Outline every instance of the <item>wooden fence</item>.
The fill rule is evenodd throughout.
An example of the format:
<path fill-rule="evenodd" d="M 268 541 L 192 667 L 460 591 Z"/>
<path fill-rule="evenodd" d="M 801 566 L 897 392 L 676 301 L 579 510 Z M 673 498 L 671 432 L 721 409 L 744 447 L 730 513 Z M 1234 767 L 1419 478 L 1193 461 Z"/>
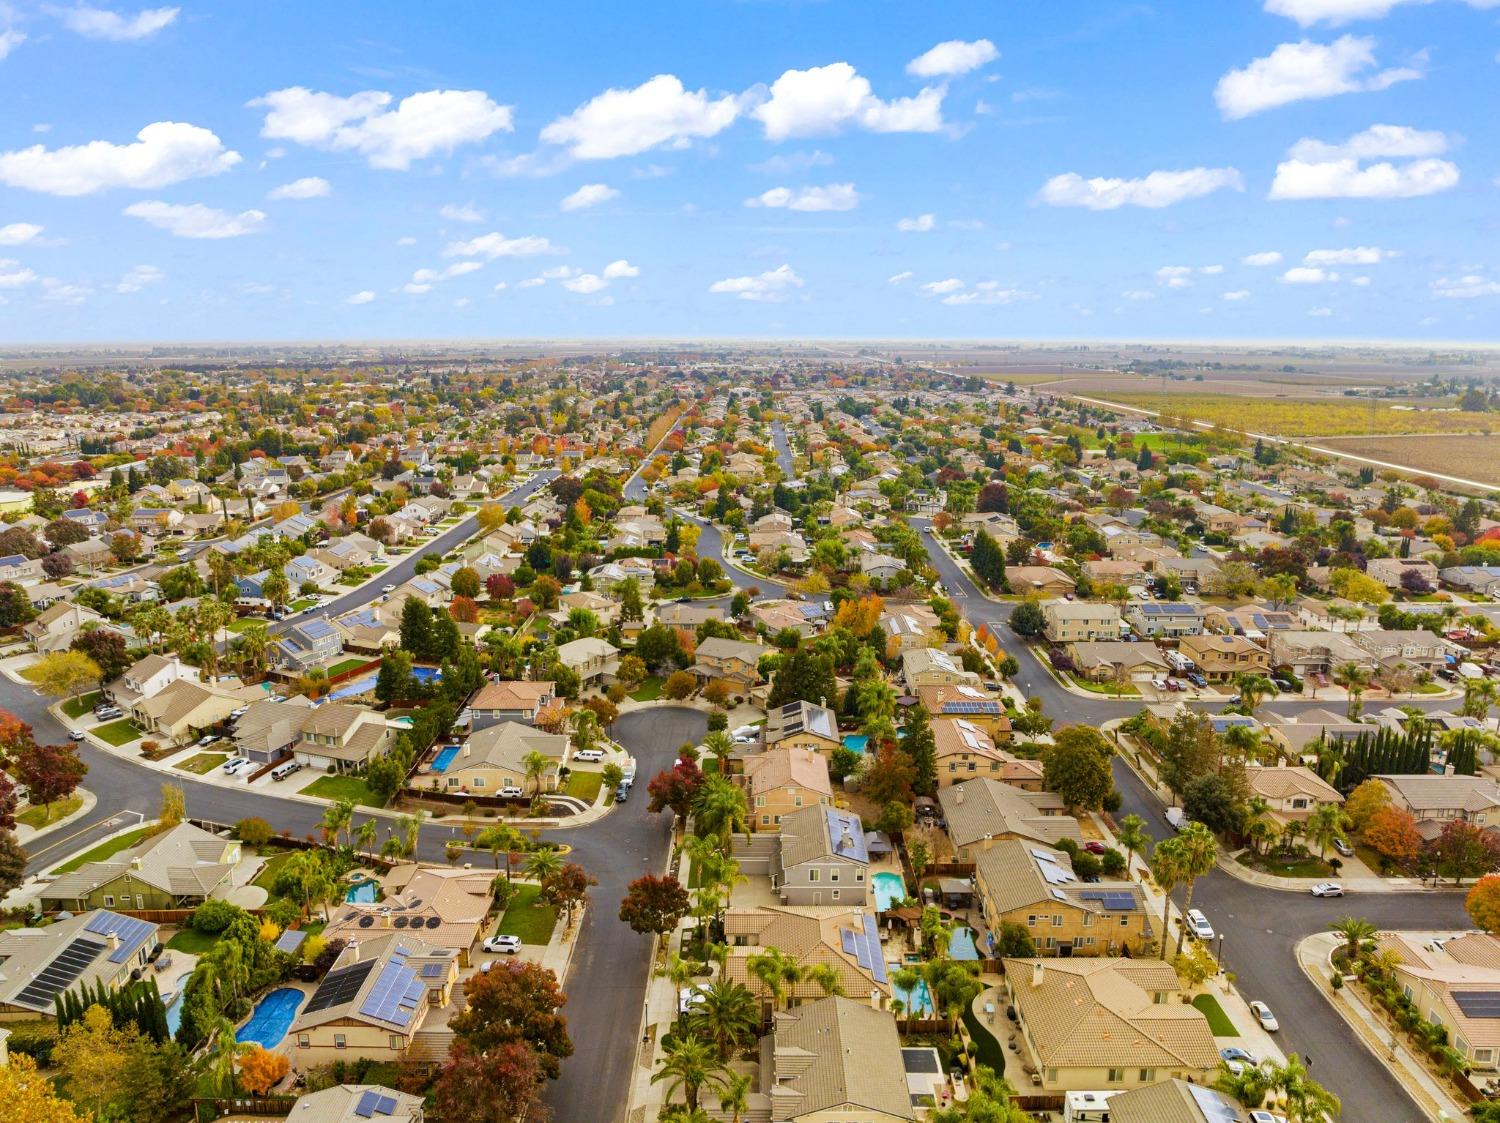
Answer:
<path fill-rule="evenodd" d="M 194 1118 L 203 1123 L 229 1115 L 244 1115 L 270 1117 L 287 1117 L 293 1109 L 297 1096 L 265 1096 L 263 1097 L 197 1098 L 193 1100 Z"/>

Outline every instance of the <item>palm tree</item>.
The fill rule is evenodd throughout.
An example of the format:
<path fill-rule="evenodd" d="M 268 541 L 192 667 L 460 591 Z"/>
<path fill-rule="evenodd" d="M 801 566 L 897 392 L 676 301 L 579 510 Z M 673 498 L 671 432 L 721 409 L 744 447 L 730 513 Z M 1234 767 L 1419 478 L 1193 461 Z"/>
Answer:
<path fill-rule="evenodd" d="M 540 795 L 541 780 L 549 763 L 549 758 L 539 751 L 533 750 L 523 755 L 522 762 L 526 778 L 534 783 L 534 795 Z"/>
<path fill-rule="evenodd" d="M 666 962 L 657 966 L 654 971 L 655 976 L 669 979 L 675 989 L 680 989 L 688 984 L 693 978 L 698 967 L 694 961 L 683 959 L 678 953 L 672 952 Z"/>
<path fill-rule="evenodd" d="M 716 837 L 721 847 L 728 850 L 734 833 L 746 833 L 749 828 L 749 810 L 743 789 L 720 776 L 710 778 L 699 790 L 693 805 L 694 820 L 699 833 Z"/>
<path fill-rule="evenodd" d="M 1236 683 L 1243 706 L 1249 715 L 1253 717 L 1255 710 L 1262 701 L 1275 690 L 1274 684 L 1264 675 L 1248 673 L 1242 673 L 1236 677 Z"/>
<path fill-rule="evenodd" d="M 599 724 L 597 714 L 591 709 L 579 709 L 572 712 L 570 720 L 574 730 L 575 745 L 578 750 L 591 750 L 597 746 Z"/>
<path fill-rule="evenodd" d="M 234 1096 L 236 1089 L 236 1064 L 240 1056 L 252 1049 L 254 1045 L 238 1043 L 233 1025 L 229 1020 L 221 1017 L 216 1024 L 212 1049 L 206 1058 L 206 1069 L 215 1094 L 225 1099 Z"/>
<path fill-rule="evenodd" d="M 1183 861 L 1176 837 L 1158 841 L 1153 849 L 1150 861 L 1151 874 L 1163 893 L 1165 901 L 1161 934 L 1161 949 L 1163 961 L 1168 958 L 1170 923 L 1171 895 L 1176 886 L 1183 880 Z"/>
<path fill-rule="evenodd" d="M 1487 678 L 1466 681 L 1464 687 L 1464 698 L 1461 710 L 1462 715 L 1478 718 L 1482 721 L 1487 718 L 1489 710 L 1493 704 L 1496 697 L 1497 689 L 1497 681 Z"/>
<path fill-rule="evenodd" d="M 503 850 L 506 856 L 506 875 L 507 883 L 511 878 L 511 857 L 520 841 L 520 835 L 514 828 L 502 825 L 487 827 L 475 837 L 475 846 L 491 851 L 493 867 L 498 871 L 499 855 Z"/>
<path fill-rule="evenodd" d="M 948 957 L 949 943 L 955 924 L 944 920 L 939 909 L 931 905 L 924 907 L 920 918 L 919 925 L 929 957 L 943 960 Z"/>
<path fill-rule="evenodd" d="M 524 870 L 527 876 L 539 882 L 549 875 L 561 869 L 564 863 L 562 857 L 555 849 L 544 847 L 530 851 L 525 862 Z"/>
<path fill-rule="evenodd" d="M 1347 915 L 1330 926 L 1332 932 L 1342 937 L 1345 941 L 1345 952 L 1351 962 L 1357 957 L 1365 942 L 1374 939 L 1378 931 L 1375 925 L 1367 920 Z"/>
<path fill-rule="evenodd" d="M 1132 813 L 1123 817 L 1116 833 L 1116 841 L 1127 850 L 1127 872 L 1130 868 L 1136 854 L 1144 851 L 1149 840 L 1144 828 L 1145 822 L 1140 816 Z"/>
<path fill-rule="evenodd" d="M 818 985 L 822 990 L 825 996 L 843 996 L 845 992 L 836 969 L 828 964 L 816 964 L 807 969 L 807 979 Z"/>
<path fill-rule="evenodd" d="M 406 857 L 410 857 L 415 854 L 420 833 L 420 829 L 425 813 L 419 810 L 411 814 L 400 816 L 397 821 L 397 827 L 402 843 L 402 854 Z"/>
<path fill-rule="evenodd" d="M 1180 846 L 1180 877 L 1186 888 L 1183 910 L 1184 916 L 1190 910 L 1196 880 L 1212 871 L 1215 867 L 1218 855 L 1218 843 L 1212 832 L 1203 824 L 1191 821 L 1176 838 Z M 1186 931 L 1185 924 L 1179 931 L 1176 954 L 1181 954 Z"/>
<path fill-rule="evenodd" d="M 740 1123 L 741 1116 L 748 1108 L 748 1096 L 751 1080 L 747 1073 L 729 1074 L 728 1080 L 719 1097 L 719 1107 L 722 1112 L 730 1113 L 730 1123 Z"/>
<path fill-rule="evenodd" d="M 651 1078 L 651 1083 L 665 1082 L 667 1101 L 681 1087 L 689 1113 L 697 1110 L 700 1090 L 706 1086 L 720 1091 L 727 1082 L 724 1068 L 713 1048 L 706 1042 L 687 1037 L 676 1039 L 664 1058 L 661 1067 Z"/>
<path fill-rule="evenodd" d="M 760 954 L 749 957 L 747 967 L 769 994 L 775 1009 L 780 1009 L 790 990 L 803 980 L 806 971 L 797 961 L 779 949 L 773 947 Z"/>
<path fill-rule="evenodd" d="M 694 1034 L 713 1043 L 721 1059 L 726 1061 L 736 1050 L 753 1042 L 761 1025 L 760 1004 L 750 990 L 740 983 L 727 981 L 722 978 L 698 989 L 699 998 L 692 1006 L 686 1019 L 688 1027 Z"/>
<path fill-rule="evenodd" d="M 1346 715 L 1350 721 L 1357 720 L 1362 708 L 1362 696 L 1368 681 L 1368 673 L 1357 663 L 1350 661 L 1339 666 L 1335 672 L 1335 679 L 1345 685 L 1349 698 Z"/>
<path fill-rule="evenodd" d="M 321 829 L 331 842 L 337 845 L 340 834 L 347 835 L 350 830 L 356 803 L 349 799 L 341 799 L 325 809 L 321 824 Z"/>
<path fill-rule="evenodd" d="M 362 822 L 354 831 L 354 841 L 356 846 L 365 853 L 373 855 L 379 828 L 376 819 L 371 816 Z"/>
<path fill-rule="evenodd" d="M 1311 1078 L 1306 1067 L 1296 1053 L 1291 1053 L 1283 1065 L 1270 1064 L 1269 1078 L 1273 1089 L 1283 1097 L 1283 1107 L 1291 1123 L 1319 1123 L 1326 1117 L 1336 1117 L 1341 1109 L 1340 1100 Z"/>
<path fill-rule="evenodd" d="M 1326 851 L 1333 842 L 1344 841 L 1347 818 L 1339 805 L 1332 803 L 1326 803 L 1318 806 L 1309 816 L 1306 822 L 1306 838 L 1319 846 L 1319 856 L 1326 859 Z"/>
<path fill-rule="evenodd" d="M 715 730 L 707 735 L 703 743 L 703 748 L 709 752 L 717 761 L 719 765 L 719 776 L 727 775 L 727 760 L 733 749 L 733 742 L 729 734 L 722 730 Z"/>

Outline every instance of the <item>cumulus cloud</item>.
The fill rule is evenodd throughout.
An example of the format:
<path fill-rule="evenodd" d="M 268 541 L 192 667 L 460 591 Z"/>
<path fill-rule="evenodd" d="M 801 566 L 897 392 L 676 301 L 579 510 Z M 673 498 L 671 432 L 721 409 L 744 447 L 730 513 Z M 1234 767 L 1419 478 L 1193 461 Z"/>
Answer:
<path fill-rule="evenodd" d="M 132 293 L 140 291 L 147 286 L 159 283 L 165 280 L 166 274 L 158 268 L 151 265 L 143 264 L 136 266 L 124 275 L 115 286 L 115 291 L 119 293 Z"/>
<path fill-rule="evenodd" d="M 405 284 L 402 291 L 411 295 L 422 295 L 432 290 L 432 284 L 427 282 L 419 282 L 413 281 Z"/>
<path fill-rule="evenodd" d="M 1339 274 L 1319 267 L 1299 266 L 1287 270 L 1279 279 L 1286 284 L 1318 284 L 1336 282 L 1339 278 Z"/>
<path fill-rule="evenodd" d="M 945 295 L 940 302 L 947 305 L 959 306 L 977 304 L 992 305 L 1003 305 L 1034 298 L 1036 294 L 1024 290 L 1003 288 L 998 281 L 985 281 L 977 284 L 973 290 Z"/>
<path fill-rule="evenodd" d="M 1157 269 L 1155 273 L 1158 283 L 1170 288 L 1184 288 L 1190 286 L 1193 269 L 1187 266 L 1164 266 Z"/>
<path fill-rule="evenodd" d="M 70 30 L 87 38 L 120 41 L 138 40 L 149 37 L 174 22 L 181 9 L 174 7 L 147 9 L 128 17 L 109 10 L 82 5 L 58 11 L 63 24 Z"/>
<path fill-rule="evenodd" d="M 477 261 L 469 260 L 454 263 L 441 270 L 429 268 L 422 268 L 415 271 L 411 279 L 411 283 L 425 286 L 429 286 L 433 283 L 468 274 L 483 268 L 483 263 Z"/>
<path fill-rule="evenodd" d="M 896 224 L 896 229 L 901 232 L 928 232 L 934 229 L 936 224 L 935 214 L 925 213 L 914 217 L 901 218 Z"/>
<path fill-rule="evenodd" d="M 17 222 L 0 227 L 0 246 L 17 246 L 31 242 L 43 232 L 44 228 L 36 224 Z"/>
<path fill-rule="evenodd" d="M 274 200 L 299 200 L 325 197 L 331 194 L 331 185 L 326 179 L 315 176 L 301 178 L 275 188 L 268 194 L 268 198 Z"/>
<path fill-rule="evenodd" d="M 1251 295 L 1249 291 L 1241 289 L 1226 292 L 1222 294 L 1222 300 L 1230 302 L 1238 302 L 1248 299 Z"/>
<path fill-rule="evenodd" d="M 154 199 L 133 204 L 124 209 L 124 214 L 142 219 L 154 227 L 165 230 L 176 236 L 195 239 L 223 239 L 237 237 L 257 232 L 262 228 L 267 215 L 257 210 L 248 210 L 236 214 L 199 204 L 172 204 Z"/>
<path fill-rule="evenodd" d="M 43 299 L 54 302 L 75 305 L 84 303 L 88 297 L 92 295 L 93 290 L 87 286 L 63 281 L 51 277 L 42 279 Z"/>
<path fill-rule="evenodd" d="M 1153 290 L 1134 289 L 1132 290 L 1127 290 L 1121 293 L 1122 298 L 1133 301 L 1147 301 L 1156 299 L 1156 294 Z"/>
<path fill-rule="evenodd" d="M 632 89 L 609 88 L 569 114 L 548 124 L 540 133 L 543 143 L 565 146 L 576 159 L 605 159 L 636 154 L 661 146 L 684 147 L 694 140 L 712 137 L 731 125 L 741 112 L 741 100 L 732 94 L 712 99 L 705 90 L 688 91 L 676 76 L 663 73 Z"/>
<path fill-rule="evenodd" d="M 602 183 L 594 183 L 581 186 L 561 200 L 560 207 L 563 211 L 576 211 L 590 208 L 619 196 L 620 191 Z"/>
<path fill-rule="evenodd" d="M 1405 198 L 1434 194 L 1457 186 L 1461 172 L 1453 162 L 1439 158 L 1449 147 L 1449 138 L 1441 132 L 1418 130 L 1402 126 L 1376 125 L 1336 145 L 1305 137 L 1290 148 L 1287 159 L 1278 164 L 1269 197 L 1273 199 L 1362 198 Z"/>
<path fill-rule="evenodd" d="M 345 303 L 351 305 L 359 305 L 371 303 L 375 300 L 376 294 L 370 290 L 362 290 L 351 295 L 345 299 Z"/>
<path fill-rule="evenodd" d="M 608 280 L 639 277 L 640 269 L 626 260 L 621 259 L 610 263 L 604 269 L 602 273 L 603 277 Z"/>
<path fill-rule="evenodd" d="M 1457 278 L 1440 278 L 1430 283 L 1432 296 L 1449 299 L 1470 299 L 1493 296 L 1500 296 L 1500 281 L 1490 279 L 1478 274 L 1461 276 Z"/>
<path fill-rule="evenodd" d="M 823 186 L 796 188 L 778 187 L 767 190 L 760 195 L 745 200 L 745 206 L 756 207 L 780 208 L 808 212 L 845 211 L 854 209 L 858 204 L 860 198 L 852 183 L 840 183 Z"/>
<path fill-rule="evenodd" d="M 0 259 L 0 289 L 17 289 L 37 281 L 37 275 L 31 269 L 24 267 L 17 261 L 8 259 Z"/>
<path fill-rule="evenodd" d="M 1427 3 L 1431 0 L 1266 0 L 1264 7 L 1267 12 L 1287 17 L 1306 27 L 1321 23 L 1337 27 L 1358 20 L 1374 20 L 1383 18 L 1399 5 L 1410 3 Z M 1484 9 L 1496 6 L 1497 0 L 1466 0 L 1470 7 Z"/>
<path fill-rule="evenodd" d="M 923 291 L 936 295 L 945 295 L 962 290 L 965 286 L 963 280 L 956 278 L 949 278 L 925 283 L 920 286 Z"/>
<path fill-rule="evenodd" d="M 999 57 L 999 52 L 989 39 L 980 39 L 971 42 L 952 40 L 941 42 L 908 63 L 906 70 L 908 74 L 921 78 L 950 77 L 968 73 L 993 61 Z"/>
<path fill-rule="evenodd" d="M 597 275 L 590 273 L 584 273 L 576 277 L 571 278 L 562 282 L 564 288 L 572 292 L 583 295 L 591 295 L 598 292 L 607 287 L 608 281 Z"/>
<path fill-rule="evenodd" d="M 1243 69 L 1232 70 L 1221 77 L 1215 89 L 1215 100 L 1224 118 L 1239 119 L 1297 101 L 1325 98 L 1347 93 L 1382 90 L 1399 82 L 1423 77 L 1421 69 L 1411 67 L 1376 70 L 1374 38 L 1346 35 L 1328 45 L 1305 41 L 1281 44 L 1267 57 L 1255 59 Z"/>
<path fill-rule="evenodd" d="M 160 188 L 192 178 L 219 175 L 242 162 L 238 153 L 226 149 L 218 137 L 208 129 L 177 122 L 155 122 L 138 131 L 135 143 L 119 145 L 103 140 L 49 150 L 42 145 L 0 153 L 0 184 L 62 196 L 80 196 L 111 188 Z"/>
<path fill-rule="evenodd" d="M 1283 259 L 1283 255 L 1277 251 L 1266 251 L 1247 255 L 1241 258 L 1241 263 L 1248 266 L 1259 267 L 1272 266 L 1280 263 Z"/>
<path fill-rule="evenodd" d="M 440 217 L 450 221 L 465 223 L 475 223 L 484 222 L 485 212 L 470 201 L 463 204 L 446 204 L 439 209 Z"/>
<path fill-rule="evenodd" d="M 884 101 L 873 94 L 870 82 L 844 61 L 820 67 L 786 71 L 770 85 L 768 97 L 750 112 L 762 124 L 768 140 L 835 134 L 850 126 L 877 132 L 935 132 L 942 128 L 941 105 L 947 89 L 940 85 L 925 88 L 912 97 Z"/>
<path fill-rule="evenodd" d="M 791 290 L 803 287 L 804 282 L 787 263 L 757 275 L 728 278 L 712 283 L 709 288 L 709 293 L 734 295 L 743 300 L 766 302 L 778 302 L 787 299 Z"/>
<path fill-rule="evenodd" d="M 554 246 L 547 237 L 539 236 L 524 236 L 516 238 L 509 238 L 498 232 L 491 232 L 472 239 L 451 242 L 442 250 L 445 257 L 471 257 L 480 256 L 488 258 L 536 256 L 563 252 L 560 247 Z"/>
<path fill-rule="evenodd" d="M 1096 210 L 1112 210 L 1126 205 L 1153 208 L 1161 208 L 1223 189 L 1242 191 L 1244 186 L 1241 174 L 1234 168 L 1197 168 L 1183 170 L 1155 171 L 1140 179 L 1100 178 L 1085 179 L 1074 172 L 1052 177 L 1041 189 L 1040 200 L 1053 206 L 1078 206 Z"/>
<path fill-rule="evenodd" d="M 26 41 L 27 36 L 22 32 L 12 29 L 0 30 L 0 60 L 4 60 L 12 51 Z"/>
<path fill-rule="evenodd" d="M 1340 265 L 1364 265 L 1377 264 L 1394 255 L 1391 251 L 1387 251 L 1377 247 L 1360 246 L 1338 249 L 1321 249 L 1309 251 L 1304 257 L 1304 264 L 1311 266 Z"/>
<path fill-rule="evenodd" d="M 405 170 L 416 160 L 484 140 L 498 131 L 513 131 L 513 107 L 496 104 L 481 90 L 432 90 L 410 95 L 391 108 L 392 95 L 382 91 L 366 91 L 343 97 L 296 86 L 270 92 L 248 103 L 250 107 L 267 109 L 261 133 L 263 137 L 290 141 L 317 149 L 358 152 L 375 168 Z"/>

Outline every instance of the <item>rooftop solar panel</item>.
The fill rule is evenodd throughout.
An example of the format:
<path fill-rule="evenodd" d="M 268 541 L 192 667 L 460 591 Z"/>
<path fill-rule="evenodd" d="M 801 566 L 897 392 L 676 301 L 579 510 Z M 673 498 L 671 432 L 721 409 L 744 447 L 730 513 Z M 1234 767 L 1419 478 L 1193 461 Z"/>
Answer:
<path fill-rule="evenodd" d="M 17 994 L 14 1001 L 18 1004 L 32 1009 L 43 1010 L 51 1008 L 55 995 L 67 989 L 108 945 L 95 940 L 79 937 L 72 941 Z"/>
<path fill-rule="evenodd" d="M 1452 997 L 1464 1014 L 1469 1017 L 1492 1018 L 1500 1017 L 1500 992 L 1484 991 L 1452 991 Z"/>
<path fill-rule="evenodd" d="M 940 1058 L 936 1051 L 930 1048 L 902 1048 L 903 1063 L 905 1071 L 911 1073 L 931 1073 L 935 1074 L 941 1072 Z"/>
<path fill-rule="evenodd" d="M 116 935 L 120 943 L 109 956 L 109 962 L 124 963 L 139 947 L 152 930 L 153 926 L 149 922 L 104 910 L 97 910 L 84 926 L 84 930 L 102 936 Z"/>
<path fill-rule="evenodd" d="M 1237 1106 L 1213 1089 L 1198 1085 L 1190 1084 L 1187 1089 L 1207 1123 L 1237 1123 L 1241 1118 L 1241 1114 Z"/>
<path fill-rule="evenodd" d="M 308 1013 L 328 1008 L 352 1001 L 375 966 L 375 962 L 371 960 L 352 964 L 347 967 L 329 972 L 305 1008 Z"/>

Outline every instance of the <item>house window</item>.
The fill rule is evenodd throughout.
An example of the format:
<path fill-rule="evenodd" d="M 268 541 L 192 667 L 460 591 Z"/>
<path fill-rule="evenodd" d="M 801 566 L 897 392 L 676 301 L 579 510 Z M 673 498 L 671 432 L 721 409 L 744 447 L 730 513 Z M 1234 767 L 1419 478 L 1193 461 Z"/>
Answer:
<path fill-rule="evenodd" d="M 815 868 L 807 871 L 809 883 L 817 883 L 820 879 L 820 870 Z"/>
<path fill-rule="evenodd" d="M 840 876 L 838 870 L 830 871 L 830 882 L 838 882 Z"/>
<path fill-rule="evenodd" d="M 104 902 L 105 907 L 110 908 L 114 907 L 115 899 L 113 895 L 105 895 Z"/>
<path fill-rule="evenodd" d="M 764 827 L 764 825 L 769 825 L 770 821 L 770 814 L 762 814 L 760 818 L 761 818 L 761 823 Z"/>
<path fill-rule="evenodd" d="M 831 898 L 835 901 L 839 900 L 840 892 L 837 888 L 831 891 Z"/>
<path fill-rule="evenodd" d="M 766 799 L 764 795 L 758 795 L 756 798 L 756 808 L 765 807 Z"/>
<path fill-rule="evenodd" d="M 1027 919 L 1027 925 L 1030 927 L 1036 927 L 1038 917 L 1034 914 L 1030 914 Z"/>
<path fill-rule="evenodd" d="M 1122 1083 L 1125 1078 L 1124 1070 L 1119 1068 L 1109 1068 L 1106 1082 L 1113 1083 Z"/>
<path fill-rule="evenodd" d="M 308 1034 L 303 1033 L 298 1035 L 298 1047 L 308 1047 L 310 1043 L 310 1038 Z"/>
<path fill-rule="evenodd" d="M 865 880 L 865 871 L 861 870 L 857 870 L 855 875 L 856 879 L 856 883 L 863 883 Z"/>
<path fill-rule="evenodd" d="M 799 794 L 794 797 L 794 806 L 798 807 L 800 808 L 803 804 L 802 798 Z"/>
<path fill-rule="evenodd" d="M 144 903 L 144 895 L 137 895 L 135 899 L 136 903 L 136 908 L 139 910 L 143 910 L 145 906 Z"/>
<path fill-rule="evenodd" d="M 346 1046 L 346 1040 L 344 1034 L 334 1034 L 334 1047 L 337 1049 L 344 1049 Z"/>
<path fill-rule="evenodd" d="M 392 1051 L 397 1052 L 401 1051 L 403 1044 L 403 1040 L 400 1035 L 392 1034 L 389 1037 L 389 1047 Z"/>
<path fill-rule="evenodd" d="M 482 788 L 486 786 L 485 778 L 481 776 L 482 777 L 475 777 L 472 781 L 473 786 L 476 788 Z"/>
<path fill-rule="evenodd" d="M 1047 1068 L 1045 1078 L 1048 1083 L 1055 1083 L 1057 1079 L 1057 1069 L 1053 1068 Z"/>
<path fill-rule="evenodd" d="M 1140 1083 L 1145 1084 L 1149 1084 L 1154 1083 L 1156 1079 L 1155 1070 L 1152 1068 L 1143 1068 L 1139 1070 L 1138 1077 Z"/>
<path fill-rule="evenodd" d="M 1060 914 L 1056 914 L 1052 916 L 1052 925 L 1055 927 L 1061 927 L 1063 924 L 1063 916 Z"/>

